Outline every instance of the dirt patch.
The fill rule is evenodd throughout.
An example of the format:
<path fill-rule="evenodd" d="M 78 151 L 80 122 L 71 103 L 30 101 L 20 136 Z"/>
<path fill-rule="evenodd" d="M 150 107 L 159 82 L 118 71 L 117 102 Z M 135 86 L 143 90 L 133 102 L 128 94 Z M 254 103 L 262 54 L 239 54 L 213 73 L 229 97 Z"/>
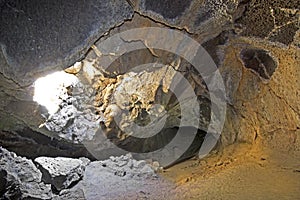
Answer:
<path fill-rule="evenodd" d="M 176 199 L 298 199 L 300 196 L 300 168 L 299 153 L 286 153 L 278 151 L 274 149 L 263 149 L 256 145 L 253 146 L 243 145 L 229 147 L 222 155 L 214 155 L 205 161 L 193 160 L 185 162 L 173 167 L 162 173 L 163 176 L 176 183 L 177 186 L 174 192 L 176 193 Z"/>

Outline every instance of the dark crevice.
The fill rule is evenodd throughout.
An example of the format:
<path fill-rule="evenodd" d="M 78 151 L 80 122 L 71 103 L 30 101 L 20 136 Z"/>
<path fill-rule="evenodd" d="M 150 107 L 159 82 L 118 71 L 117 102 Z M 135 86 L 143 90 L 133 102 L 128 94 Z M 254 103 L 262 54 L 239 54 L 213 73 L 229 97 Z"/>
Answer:
<path fill-rule="evenodd" d="M 21 156 L 25 156 L 25 157 L 33 159 L 37 157 L 44 156 L 56 157 L 60 156 L 76 158 L 81 157 L 87 157 L 92 160 L 96 159 L 87 151 L 83 145 L 73 144 L 59 140 L 55 138 L 51 138 L 41 133 L 32 130 L 26 127 L 25 129 L 12 132 L 4 131 L 0 131 L 0 146 L 4 147 L 10 151 L 12 151 Z"/>
<path fill-rule="evenodd" d="M 267 80 L 271 78 L 277 67 L 277 65 L 276 61 L 272 58 L 268 52 L 262 49 L 258 49 L 248 48 L 247 49 L 243 49 L 240 54 L 240 56 L 243 62 L 245 67 L 250 69 L 257 73 L 260 77 Z"/>

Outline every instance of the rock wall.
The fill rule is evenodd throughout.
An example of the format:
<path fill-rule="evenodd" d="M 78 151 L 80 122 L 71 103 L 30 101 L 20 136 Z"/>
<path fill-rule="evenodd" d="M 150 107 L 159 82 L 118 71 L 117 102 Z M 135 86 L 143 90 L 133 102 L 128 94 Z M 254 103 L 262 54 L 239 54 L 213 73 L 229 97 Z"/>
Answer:
<path fill-rule="evenodd" d="M 299 151 L 299 105 L 295 102 L 299 101 L 299 80 L 300 75 L 299 68 L 299 50 L 296 46 L 282 47 L 281 45 L 277 46 L 267 41 L 261 41 L 257 39 L 239 38 L 230 41 L 223 50 L 227 52 L 221 70 L 223 71 L 224 79 L 233 101 L 228 106 L 227 122 L 224 129 L 223 140 L 224 144 L 238 142 L 259 143 L 263 146 L 267 145 L 278 149 L 292 151 Z"/>

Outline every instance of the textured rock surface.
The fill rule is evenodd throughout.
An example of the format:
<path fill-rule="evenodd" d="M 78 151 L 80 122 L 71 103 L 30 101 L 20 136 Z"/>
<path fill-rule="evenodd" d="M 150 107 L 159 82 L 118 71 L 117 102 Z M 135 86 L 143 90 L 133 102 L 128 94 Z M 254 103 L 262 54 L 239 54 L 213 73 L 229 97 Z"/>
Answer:
<path fill-rule="evenodd" d="M 176 84 L 181 84 L 183 89 L 186 85 L 182 82 L 183 76 L 178 79 L 178 71 L 185 70 L 192 68 L 190 65 L 183 65 L 185 68 L 176 69 L 181 63 L 186 61 L 179 59 L 167 65 L 161 65 L 158 60 L 153 64 L 139 66 L 131 69 L 128 66 L 128 72 L 124 74 L 116 75 L 110 70 L 123 71 L 122 67 L 113 67 L 105 71 L 102 69 L 103 61 L 106 57 L 106 53 L 102 51 L 101 45 L 97 43 L 98 48 L 94 46 L 82 63 L 82 70 L 76 74 L 80 80 L 87 83 L 92 86 L 95 92 L 91 102 L 102 125 L 100 131 L 95 131 L 90 134 L 92 141 L 85 141 L 85 144 L 97 159 L 104 159 L 111 155 L 118 155 L 127 151 L 135 153 L 134 156 L 139 153 L 147 153 L 158 150 L 159 152 L 152 155 L 144 155 L 140 158 L 146 159 L 152 157 L 162 162 L 164 167 L 177 161 L 177 159 L 184 160 L 195 155 L 199 149 L 203 141 L 210 117 L 209 98 L 203 97 L 202 101 L 197 102 L 201 105 L 200 117 L 195 109 L 197 100 L 192 94 L 186 98 L 187 94 L 182 91 L 174 89 Z M 192 89 L 196 89 L 198 95 L 207 94 L 202 83 L 202 79 L 198 75 L 191 72 L 185 74 L 192 83 Z M 180 144 L 175 144 L 164 150 L 160 150 L 164 147 L 172 140 L 179 131 L 178 127 L 181 122 L 181 134 L 176 141 L 187 140 L 188 136 L 196 138 L 191 141 L 192 146 L 189 150 L 187 146 L 181 147 Z M 75 129 L 66 128 L 69 134 L 77 134 Z M 74 126 L 79 127 L 83 120 L 79 120 L 78 122 L 74 121 Z M 120 48 L 121 44 L 116 44 L 114 47 Z M 126 61 L 120 59 L 122 66 Z M 99 52 L 103 52 L 103 56 L 99 56 Z M 95 130 L 92 126 L 88 130 Z M 164 53 L 155 51 L 156 54 Z M 202 87 L 197 90 L 197 86 Z M 150 53 L 150 59 L 153 57 Z M 128 55 L 133 57 L 137 55 Z M 203 131 L 197 130 L 197 127 Z M 180 151 L 183 155 L 181 158 Z M 108 139 L 102 136 L 105 135 Z"/>
<path fill-rule="evenodd" d="M 269 55 L 267 51 L 260 49 L 243 49 L 240 56 L 242 60 L 245 67 L 251 69 L 258 74 L 261 78 L 266 79 L 270 79 L 276 69 L 277 65 L 276 61 Z"/>
<path fill-rule="evenodd" d="M 85 196 L 83 188 L 82 181 L 78 183 L 73 187 L 69 189 L 62 190 L 58 195 L 54 195 L 53 198 L 53 200 L 63 200 L 67 199 L 74 200 L 88 200 Z"/>
<path fill-rule="evenodd" d="M 56 196 L 52 199 L 69 199 L 73 200 L 82 199 L 92 200 L 105 199 L 143 199 L 141 198 L 160 199 L 167 196 L 163 193 L 164 189 L 171 188 L 171 184 L 156 175 L 151 166 L 142 160 L 138 161 L 133 159 L 131 155 L 128 154 L 117 157 L 110 157 L 110 159 L 92 162 L 86 167 L 83 178 L 79 183 L 70 189 L 63 190 Z M 162 188 L 159 191 L 158 188 Z"/>
<path fill-rule="evenodd" d="M 132 11 L 126 1 L 106 2 L 100 6 L 112 5 L 113 13 L 122 12 L 116 18 L 106 15 L 111 21 L 99 20 L 102 24 L 103 32 L 98 32 L 82 45 L 81 37 L 70 38 L 61 44 L 66 44 L 54 51 L 52 47 L 41 49 L 35 56 L 40 56 L 44 51 L 45 57 L 34 59 L 30 56 L 34 51 L 22 51 L 12 55 L 17 46 L 6 48 L 2 45 L 2 53 L 0 53 L 0 121 L 1 135 L 0 140 L 2 144 L 20 151 L 16 146 L 28 147 L 32 144 L 38 146 L 42 143 L 41 147 L 31 151 L 26 149 L 24 153 L 38 152 L 45 155 L 49 149 L 53 154 L 66 154 L 71 151 L 70 157 L 88 153 L 80 147 L 50 139 L 59 135 L 77 142 L 87 135 L 93 135 L 100 118 L 107 119 L 121 110 L 123 99 L 129 102 L 130 113 L 124 117 L 124 123 L 133 121 L 142 126 L 147 125 L 152 116 L 148 100 L 140 97 L 146 95 L 152 101 L 156 90 L 161 103 L 167 95 L 156 86 L 143 88 L 138 95 L 125 96 L 116 90 L 118 84 L 124 83 L 119 77 L 131 79 L 135 85 L 140 85 L 142 75 L 125 74 L 129 71 L 136 73 L 134 67 L 147 63 L 163 64 L 162 68 L 153 73 L 145 72 L 143 77 L 157 83 L 166 69 L 178 64 L 178 68 L 194 89 L 202 108 L 200 119 L 201 125 L 204 130 L 211 113 L 209 109 L 210 101 L 207 89 L 202 79 L 188 63 L 178 56 L 147 47 L 147 41 L 125 41 L 139 43 L 145 50 L 131 52 L 119 58 L 105 71 L 101 68 L 108 60 L 120 55 L 105 51 L 106 47 L 101 46 L 101 42 L 114 34 L 131 28 L 151 26 L 178 29 L 192 37 L 204 46 L 216 63 L 223 77 L 226 88 L 227 117 L 219 147 L 226 147 L 231 144 L 247 143 L 270 146 L 275 149 L 299 152 L 300 147 L 299 132 L 300 123 L 299 92 L 299 46 L 300 42 L 299 21 L 299 1 L 260 1 L 256 0 L 234 1 L 215 0 L 211 1 L 161 1 L 142 0 L 129 2 L 136 12 L 132 20 L 125 22 L 122 26 L 108 29 L 131 17 Z M 71 73 L 81 76 L 87 85 L 94 87 L 96 93 L 89 93 L 92 107 L 85 110 L 86 112 L 75 117 L 72 112 L 69 119 L 65 114 L 73 107 L 66 102 L 56 116 L 47 122 L 41 115 L 46 112 L 32 100 L 33 86 L 26 87 L 22 84 L 34 81 L 25 74 L 36 77 L 42 71 L 49 72 L 58 66 L 66 68 L 84 54 L 92 43 L 94 44 L 82 62 L 82 67 Z M 0 7 L 8 16 L 13 15 L 13 23 L 19 23 L 23 21 L 15 21 L 27 13 L 11 1 L 1 1 Z M 75 23 L 66 16 L 67 32 L 78 33 L 93 25 L 94 19 L 87 18 L 93 23 L 80 27 L 78 32 L 69 27 Z M 114 129 L 116 124 L 101 123 L 102 128 L 116 137 L 125 137 Z M 176 121 L 180 116 L 174 108 L 174 118 L 169 120 L 170 124 L 164 133 L 169 133 L 173 137 Z M 7 23 L 1 26 L 1 44 L 12 44 L 6 29 Z M 24 41 L 30 50 L 33 47 L 37 49 L 39 44 L 47 45 L 46 38 L 33 42 L 34 38 Z M 42 20 L 26 18 L 19 31 L 26 30 L 27 25 L 38 25 Z M 8 55 L 23 61 L 17 64 L 27 65 L 24 70 L 16 65 L 11 66 L 12 60 Z M 98 148 L 104 149 L 111 146 L 99 139 Z M 73 44 L 79 45 L 81 49 L 65 50 Z M 46 15 L 45 20 L 50 23 L 41 30 L 53 28 Z M 117 152 L 105 150 L 102 155 L 107 156 Z M 110 31 L 96 42 L 97 37 L 106 31 Z M 83 5 L 94 11 L 94 7 L 88 3 Z M 132 84 L 126 83 L 132 91 L 136 92 Z M 42 133 L 51 136 L 46 138 L 38 135 Z M 36 31 L 35 27 L 28 29 L 29 33 Z M 170 139 L 169 134 L 164 134 L 163 139 Z M 64 122 L 57 126 L 52 121 Z M 48 127 L 38 128 L 44 122 Z M 111 9 L 103 9 L 104 15 Z M 118 97 L 114 99 L 112 93 L 117 93 Z M 145 146 L 140 142 L 136 147 Z M 92 120 L 91 129 L 87 128 Z M 101 1 L 95 1 L 95 7 Z M 118 5 L 127 5 L 121 9 Z M 153 107 L 159 111 L 162 107 Z M 120 47 L 115 43 L 115 50 Z M 94 28 L 98 30 L 97 22 Z M 56 45 L 59 40 L 53 40 Z M 45 58 L 43 65 L 40 63 Z M 70 12 L 76 12 L 71 8 Z M 67 55 L 61 55 L 67 51 Z M 97 114 L 99 118 L 93 118 Z M 56 57 L 49 57 L 45 54 Z M 69 8 L 77 5 L 73 4 Z M 23 37 L 21 33 L 18 37 Z"/>
<path fill-rule="evenodd" d="M 86 165 L 88 165 L 90 161 L 89 160 L 85 158 L 75 159 L 60 157 L 53 158 L 47 157 L 39 157 L 34 160 L 37 164 L 38 167 L 42 173 L 42 178 L 43 182 L 53 185 L 57 191 L 68 188 L 71 184 L 73 184 L 77 182 L 82 178 Z"/>
<path fill-rule="evenodd" d="M 238 1 L 229 0 L 229 1 L 220 0 L 208 1 L 181 1 L 177 0 L 177 1 L 166 0 L 162 1 L 156 0 L 153 1 L 149 0 L 134 0 L 132 1 L 135 6 L 135 10 L 139 13 L 154 19 L 158 21 L 178 28 L 179 29 L 184 29 L 189 32 L 197 34 L 201 36 L 206 39 L 215 36 L 221 32 L 227 26 L 232 22 L 235 16 L 234 15 L 239 13 Z"/>
<path fill-rule="evenodd" d="M 260 0 L 256 1 L 248 1 L 245 12 L 242 17 L 235 22 L 239 25 L 242 25 L 241 34 L 244 36 L 257 37 L 268 40 L 274 42 L 279 42 L 288 45 L 293 43 L 299 46 L 294 39 L 297 35 L 297 30 L 299 33 L 299 0 L 291 1 L 285 1 L 281 0 L 277 1 L 263 1 Z"/>
<path fill-rule="evenodd" d="M 9 132 L 4 130 L 0 132 L 0 146 L 1 146 L 10 150 L 17 153 L 18 155 L 33 159 L 40 156 L 45 156 L 45 155 L 54 157 L 58 156 L 73 157 L 73 158 L 78 157 L 83 157 L 81 156 L 87 157 L 91 159 L 95 159 L 85 148 L 80 145 L 74 144 L 58 139 L 49 137 L 39 132 L 28 129 L 21 129 L 14 131 L 10 130 Z"/>
<path fill-rule="evenodd" d="M 300 114 L 300 61 L 299 0 L 288 1 L 280 0 L 205 0 L 201 1 L 191 0 L 153 0 L 103 1 L 97 0 L 75 1 L 24 1 L 0 0 L 0 145 L 31 158 L 42 156 L 92 157 L 88 150 L 97 158 L 107 158 L 112 155 L 124 155 L 86 164 L 80 159 L 42 157 L 37 159 L 41 171 L 32 161 L 0 148 L 0 199 L 143 199 L 277 199 L 297 199 L 299 195 Z M 202 160 L 192 160 L 173 167 L 177 172 L 167 169 L 176 180 L 176 187 L 163 180 L 153 172 L 166 163 L 173 165 L 197 154 L 211 116 L 217 116 L 210 108 L 210 97 L 203 79 L 189 63 L 178 55 L 148 47 L 148 41 L 122 38 L 123 42 L 141 45 L 142 50 L 130 52 L 121 56 L 115 53 L 120 47 L 120 43 L 115 43 L 112 48 L 102 45 L 105 40 L 117 33 L 134 28 L 151 26 L 179 30 L 202 44 L 215 62 L 223 78 L 226 88 L 227 115 L 222 134 L 217 147 L 210 157 Z M 58 97 L 60 102 L 56 113 L 49 114 L 46 109 L 33 101 L 34 89 L 32 84 L 35 79 L 52 71 L 68 67 L 79 60 L 83 59 L 67 72 L 77 76 L 83 83 L 71 88 L 67 84 L 63 89 L 63 94 Z M 179 134 L 177 125 L 183 111 L 177 107 L 177 99 L 168 90 L 168 84 L 178 71 L 188 80 L 196 95 L 201 108 L 199 118 L 201 130 L 187 124 Z M 144 161 L 135 160 L 124 150 L 133 151 L 134 158 L 165 146 L 173 139 L 175 135 L 179 136 L 180 144 L 185 146 L 189 136 L 196 136 L 189 148 L 182 152 L 182 146 L 175 146 L 157 154 L 147 154 L 154 160 L 152 168 Z M 156 137 L 147 139 L 131 137 L 136 132 L 145 137 L 152 131 L 159 132 Z M 132 131 L 134 123 L 142 127 L 150 126 L 143 131 Z M 152 119 L 166 120 L 167 124 L 159 123 L 150 127 Z M 94 137 L 94 141 L 85 142 L 87 149 L 76 143 Z M 106 70 L 102 69 L 110 60 L 119 57 Z M 121 114 L 119 124 L 114 121 Z M 162 44 L 164 35 L 158 35 Z M 148 35 L 140 31 L 140 35 Z"/>
<path fill-rule="evenodd" d="M 154 171 L 153 167 L 143 160 L 138 161 L 133 159 L 131 155 L 129 154 L 118 157 L 112 157 L 108 160 L 89 162 L 87 158 L 73 159 L 61 157 L 60 158 L 40 157 L 34 160 L 35 162 L 25 158 L 19 157 L 14 153 L 8 151 L 0 146 L 0 199 L 65 199 L 76 200 L 80 199 L 84 200 L 101 199 L 137 199 L 144 198 L 159 199 L 165 196 L 163 189 L 156 191 L 160 188 L 171 189 L 172 185 L 158 176 Z M 37 163 L 41 171 L 33 164 Z"/>
<path fill-rule="evenodd" d="M 148 196 L 156 199 L 159 197 L 154 193 L 160 193 L 159 188 L 163 186 L 167 188 L 168 184 L 157 177 L 152 169 L 143 161 L 137 161 L 132 159 L 129 154 L 125 156 L 117 157 L 111 157 L 109 160 L 92 162 L 91 164 L 87 166 L 82 183 L 84 187 L 84 192 L 86 199 L 92 200 L 95 199 L 105 199 L 109 197 L 111 199 L 137 199 L 144 198 Z"/>
<path fill-rule="evenodd" d="M 0 163 L 1 185 L 1 199 L 51 199 L 52 195 L 51 186 L 42 182 L 42 174 L 36 167 L 33 162 L 25 158 L 19 157 L 14 153 L 8 151 L 0 146 Z"/>
<path fill-rule="evenodd" d="M 115 120 L 121 130 L 130 135 L 134 134 L 138 131 L 140 131 L 139 135 L 142 137 L 147 137 L 148 132 L 158 132 L 163 128 L 168 128 L 177 127 L 180 122 L 182 126 L 191 126 L 198 127 L 199 120 L 195 113 L 184 112 L 187 110 L 193 110 L 196 101 L 193 96 L 185 99 L 178 94 L 173 93 L 178 91 L 174 90 L 174 85 L 178 82 L 180 82 L 176 76 L 177 72 L 172 66 L 157 66 L 156 64 L 147 66 L 150 71 L 136 69 L 123 75 L 120 75 L 114 79 L 102 77 L 93 84 L 96 89 L 95 106 L 102 113 L 106 120 L 105 122 L 106 126 L 110 126 L 111 120 Z M 210 115 L 205 112 L 200 121 L 200 128 L 206 131 Z M 210 110 L 203 105 L 203 110 Z M 145 127 L 142 130 L 141 126 Z"/>
<path fill-rule="evenodd" d="M 239 39 L 231 40 L 225 49 L 226 53 L 224 64 L 220 69 L 223 71 L 224 77 L 228 91 L 228 97 L 232 98 L 232 105 L 228 110 L 227 122 L 224 129 L 223 140 L 224 143 L 244 142 L 251 143 L 262 143 L 277 149 L 292 151 L 299 151 L 299 139 L 298 139 L 300 120 L 298 100 L 299 102 L 299 94 L 298 92 L 300 85 L 298 80 L 300 76 L 299 69 L 299 59 L 298 54 L 300 50 L 295 47 L 284 49 L 279 46 L 275 46 L 267 42 L 259 42 L 255 40 Z M 244 51 L 248 52 L 251 48 L 262 49 L 272 55 L 274 61 L 269 62 L 270 66 L 275 66 L 273 62 L 277 63 L 277 67 L 270 78 L 266 79 L 255 70 L 253 72 L 253 67 L 258 66 L 262 67 L 265 65 L 252 63 L 250 70 L 244 65 L 243 56 Z M 260 72 L 267 75 L 267 69 Z M 235 76 L 228 76 L 229 71 Z M 241 60 L 234 60 L 237 56 Z M 250 50 L 251 54 L 254 51 Z"/>
<path fill-rule="evenodd" d="M 27 156 L 45 155 L 47 151 L 63 155 L 65 150 L 71 148 L 76 151 L 72 151 L 67 150 L 69 155 L 78 155 L 74 152 L 82 151 L 82 147 L 74 146 L 71 144 L 59 145 L 51 145 L 58 140 L 51 140 L 58 134 L 52 134 L 48 131 L 42 128 L 38 128 L 40 124 L 44 122 L 44 118 L 40 115 L 45 112 L 44 109 L 32 101 L 34 90 L 32 83 L 38 78 L 56 70 L 66 68 L 84 56 L 89 47 L 102 35 L 114 27 L 121 24 L 127 19 L 132 17 L 133 11 L 126 1 L 79 1 L 75 2 L 67 1 L 27 1 L 17 2 L 8 0 L 0 1 L 1 24 L 0 31 L 0 42 L 1 46 L 0 57 L 0 96 L 1 100 L 0 105 L 0 110 L 1 114 L 0 119 L 1 135 L 6 135 L 0 139 L 2 144 L 9 148 L 13 148 L 21 153 L 25 153 L 16 148 L 17 145 L 25 147 Z M 41 148 L 30 148 L 30 145 L 40 144 L 42 144 Z M 79 156 L 89 154 L 83 151 Z M 30 138 L 40 138 L 41 140 L 33 140 Z M 25 128 L 26 136 L 22 133 Z M 44 134 L 49 137 L 45 137 L 39 134 Z"/>
<path fill-rule="evenodd" d="M 34 74 L 48 70 L 61 69 L 74 63 L 74 61 L 82 58 L 92 43 L 111 28 L 122 23 L 126 19 L 131 18 L 133 11 L 127 2 L 119 0 L 115 1 L 94 1 L 90 0 L 86 1 L 26 1 L 18 2 L 7 0 L 3 0 L 0 5 L 1 11 L 1 29 L 0 34 L 1 53 L 5 58 L 7 65 L 1 67 L 1 73 L 11 78 L 20 83 L 25 84 L 32 83 L 30 78 L 34 78 Z"/>
<path fill-rule="evenodd" d="M 86 140 L 91 140 L 95 133 L 99 127 L 100 121 L 103 121 L 102 116 L 99 116 L 94 113 L 92 105 L 91 98 L 93 98 L 93 92 L 90 92 L 91 88 L 90 86 L 86 86 L 82 84 L 77 80 L 77 83 L 70 85 L 63 83 L 59 90 L 55 89 L 56 95 L 51 95 L 48 97 L 56 102 L 55 107 L 57 107 L 54 112 L 51 110 L 46 113 L 47 117 L 44 123 L 42 123 L 40 127 L 43 126 L 48 130 L 59 134 L 59 136 L 75 143 L 83 142 L 81 141 Z M 47 86 L 43 86 L 42 91 L 40 95 L 45 96 L 44 90 L 47 90 Z M 63 72 L 59 72 L 66 76 L 70 76 L 70 74 Z M 83 65 L 83 72 L 86 67 L 86 65 Z M 50 80 L 52 81 L 55 77 L 56 73 L 53 74 L 54 78 Z M 71 74 L 72 78 L 78 78 Z M 54 113 L 49 113 L 51 111 Z"/>

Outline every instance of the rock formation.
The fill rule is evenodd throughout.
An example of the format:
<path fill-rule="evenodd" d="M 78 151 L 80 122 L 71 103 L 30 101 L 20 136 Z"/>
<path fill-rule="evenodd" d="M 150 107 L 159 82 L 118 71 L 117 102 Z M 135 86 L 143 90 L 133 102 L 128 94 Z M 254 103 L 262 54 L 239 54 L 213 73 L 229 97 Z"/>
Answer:
<path fill-rule="evenodd" d="M 121 198 L 124 192 L 131 193 L 132 197 L 136 198 L 135 189 L 141 189 L 145 192 L 153 190 L 157 185 L 166 186 L 168 184 L 156 175 L 152 166 L 142 160 L 138 161 L 133 159 L 130 154 L 119 157 L 112 157 L 108 160 L 89 162 L 89 160 L 84 158 L 74 159 L 62 157 L 58 158 L 44 157 L 37 157 L 34 161 L 17 156 L 14 152 L 10 152 L 3 148 L 0 148 L 1 171 L 0 190 L 1 199 L 79 199 L 98 199 L 107 198 L 105 191 L 115 190 L 115 194 L 108 198 L 117 199 Z M 122 182 L 126 182 L 129 187 L 123 187 Z M 141 183 L 145 186 L 140 187 Z"/>
<path fill-rule="evenodd" d="M 135 159 L 157 159 L 163 167 L 167 167 L 192 157 L 205 150 L 201 145 L 210 137 L 211 145 L 218 154 L 230 146 L 245 143 L 299 154 L 300 148 L 300 83 L 300 61 L 299 0 L 290 1 L 230 0 L 197 1 L 191 0 L 123 0 L 109 1 L 105 0 L 65 1 L 20 1 L 1 0 L 0 8 L 0 146 L 39 163 L 38 167 L 31 161 L 1 149 L 0 192 L 4 197 L 33 198 L 84 198 L 82 187 L 88 185 L 92 189 L 94 183 L 88 182 L 89 171 L 98 167 L 108 169 L 102 161 L 88 163 L 83 157 L 93 160 L 124 155 L 130 151 Z M 60 92 L 54 95 L 52 101 L 56 102 L 53 112 L 35 98 L 38 79 L 59 71 L 77 79 L 73 83 L 60 82 L 54 78 L 41 87 L 41 97 L 51 94 L 49 86 L 55 86 Z M 201 45 L 204 49 L 193 54 L 193 60 L 182 56 L 192 52 L 192 43 L 185 38 L 169 40 L 177 31 Z M 210 129 L 212 120 L 224 125 L 220 136 Z M 174 52 L 152 47 L 154 41 L 158 44 L 175 45 Z M 14 162 L 17 169 L 30 169 L 29 175 L 13 174 Z M 128 164 L 131 158 L 123 157 L 126 167 L 144 165 L 139 162 Z M 148 28 L 167 30 L 167 34 L 152 34 Z M 182 144 L 167 146 L 177 135 Z M 135 28 L 144 28 L 135 32 L 142 38 L 137 38 L 129 31 Z M 52 169 L 54 165 L 66 170 L 61 174 Z M 201 62 L 204 70 L 200 72 L 193 62 Z M 121 171 L 116 170 L 115 174 L 127 176 Z M 214 105 L 224 103 L 224 109 Z M 222 81 L 212 74 L 219 73 Z M 83 176 L 84 168 L 89 169 Z M 212 85 L 216 90 L 211 92 Z M 112 174 L 107 172 L 108 179 Z M 227 113 L 224 117 L 219 113 Z"/>

